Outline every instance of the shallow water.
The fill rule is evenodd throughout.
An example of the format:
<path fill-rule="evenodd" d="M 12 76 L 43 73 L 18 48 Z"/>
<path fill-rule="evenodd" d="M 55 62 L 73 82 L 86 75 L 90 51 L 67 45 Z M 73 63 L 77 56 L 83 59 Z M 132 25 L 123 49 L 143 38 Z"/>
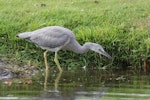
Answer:
<path fill-rule="evenodd" d="M 0 99 L 15 100 L 142 100 L 149 100 L 150 98 L 150 77 L 147 75 L 141 75 L 121 74 L 116 74 L 101 70 L 89 70 L 77 69 L 79 70 L 69 71 L 65 71 L 62 73 L 58 73 L 54 71 L 49 72 L 49 76 L 45 78 L 44 75 L 41 74 L 35 77 L 25 78 L 17 78 L 1 80 L 0 83 Z M 48 85 L 44 85 L 45 82 Z"/>

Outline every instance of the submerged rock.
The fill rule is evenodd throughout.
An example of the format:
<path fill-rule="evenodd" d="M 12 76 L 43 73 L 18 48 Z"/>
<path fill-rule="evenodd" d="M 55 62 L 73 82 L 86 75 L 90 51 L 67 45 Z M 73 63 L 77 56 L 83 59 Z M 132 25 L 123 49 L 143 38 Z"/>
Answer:
<path fill-rule="evenodd" d="M 13 78 L 18 77 L 25 77 L 29 78 L 33 76 L 34 76 L 40 72 L 40 69 L 36 68 L 38 67 L 33 66 L 29 66 L 25 65 L 19 66 L 14 64 L 1 61 L 0 62 L 0 80 Z"/>
<path fill-rule="evenodd" d="M 0 80 L 5 79 L 16 77 L 16 74 L 7 69 L 0 69 Z"/>

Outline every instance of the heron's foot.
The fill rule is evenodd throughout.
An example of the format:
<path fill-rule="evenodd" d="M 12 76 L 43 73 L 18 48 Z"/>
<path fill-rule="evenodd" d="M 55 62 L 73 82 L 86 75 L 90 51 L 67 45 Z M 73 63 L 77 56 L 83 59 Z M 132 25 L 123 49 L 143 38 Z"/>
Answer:
<path fill-rule="evenodd" d="M 44 90 L 48 89 L 47 88 L 47 85 L 48 81 L 47 83 L 49 73 L 49 69 L 47 68 L 46 67 L 45 73 L 45 77 L 44 86 Z"/>
<path fill-rule="evenodd" d="M 63 72 L 59 72 L 57 75 L 57 77 L 56 77 L 54 85 L 56 91 L 57 90 L 58 92 L 58 86 L 62 73 Z"/>

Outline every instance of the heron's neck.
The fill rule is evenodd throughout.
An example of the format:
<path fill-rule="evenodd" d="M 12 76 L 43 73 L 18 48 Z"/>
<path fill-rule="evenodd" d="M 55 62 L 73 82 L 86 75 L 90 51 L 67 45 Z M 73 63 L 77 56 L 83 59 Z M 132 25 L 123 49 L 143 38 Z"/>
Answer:
<path fill-rule="evenodd" d="M 74 39 L 73 39 L 69 42 L 71 43 L 69 43 L 64 47 L 63 48 L 63 49 L 75 52 L 76 53 L 80 53 L 80 54 L 88 52 L 91 46 L 89 46 L 93 43 L 88 42 L 86 43 L 82 46 L 78 43 L 79 42 Z"/>
<path fill-rule="evenodd" d="M 90 49 L 90 44 L 92 43 L 88 42 L 84 44 L 83 45 L 82 47 L 79 43 L 76 47 L 77 48 L 73 50 L 74 52 L 82 54 L 83 53 L 85 53 L 89 51 Z"/>

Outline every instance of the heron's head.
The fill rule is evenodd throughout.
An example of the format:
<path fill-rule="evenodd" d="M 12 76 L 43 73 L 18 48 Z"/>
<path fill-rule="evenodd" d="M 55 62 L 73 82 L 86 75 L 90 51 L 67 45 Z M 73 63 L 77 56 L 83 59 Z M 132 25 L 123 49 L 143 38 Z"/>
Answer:
<path fill-rule="evenodd" d="M 102 47 L 101 45 L 94 43 L 90 43 L 90 47 L 89 47 L 91 50 L 96 52 L 109 58 L 110 59 L 112 59 L 112 57 L 106 52 L 105 51 Z"/>

